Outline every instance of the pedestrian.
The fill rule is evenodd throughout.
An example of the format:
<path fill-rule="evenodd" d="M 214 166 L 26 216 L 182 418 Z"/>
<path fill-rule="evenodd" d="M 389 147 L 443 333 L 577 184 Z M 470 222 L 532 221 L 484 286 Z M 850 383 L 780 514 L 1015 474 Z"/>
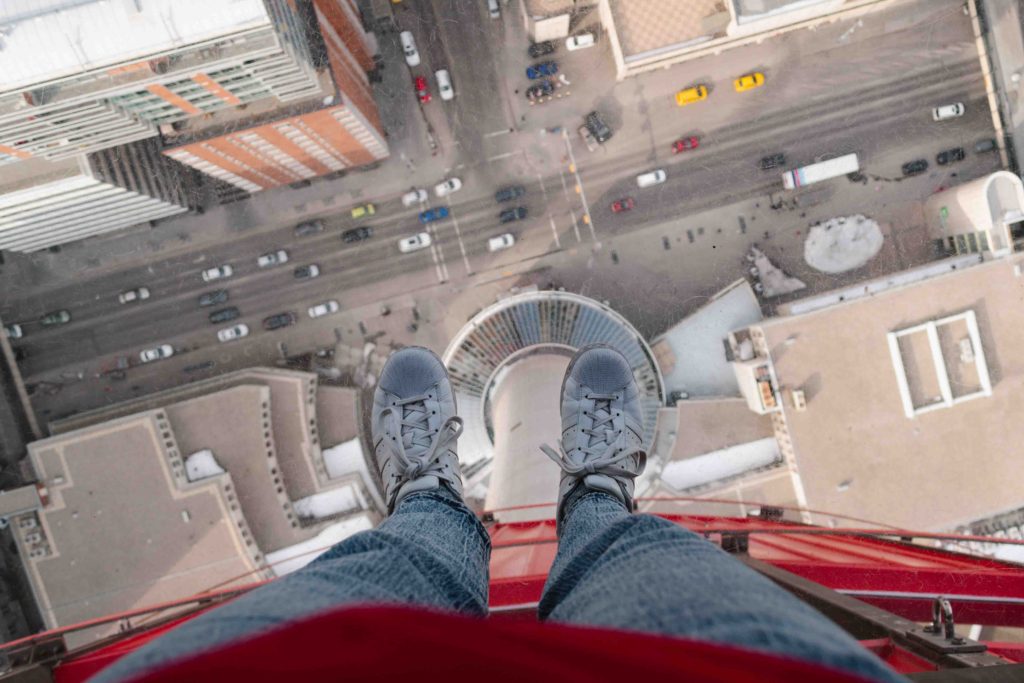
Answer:
<path fill-rule="evenodd" d="M 486 681 L 631 679 L 656 675 L 659 680 L 728 681 L 905 681 L 831 621 L 701 537 L 664 518 L 634 513 L 634 482 L 646 464 L 641 400 L 631 367 L 623 355 L 606 345 L 579 349 L 566 369 L 561 392 L 561 437 L 558 447 L 540 447 L 561 469 L 556 517 L 559 546 L 537 609 L 541 624 L 487 619 L 490 536 L 465 503 L 456 446 L 463 429 L 446 369 L 438 357 L 425 348 L 408 347 L 391 354 L 379 378 L 371 411 L 372 442 L 389 517 L 375 529 L 348 537 L 302 569 L 182 624 L 101 672 L 94 681 L 250 680 L 431 680 Z"/>

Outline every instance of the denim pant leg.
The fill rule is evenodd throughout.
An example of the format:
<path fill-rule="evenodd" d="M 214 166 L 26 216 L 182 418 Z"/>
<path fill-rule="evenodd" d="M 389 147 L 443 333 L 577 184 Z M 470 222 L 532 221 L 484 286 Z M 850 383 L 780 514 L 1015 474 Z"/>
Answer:
<path fill-rule="evenodd" d="M 561 529 L 559 548 L 539 606 L 540 619 L 688 637 L 768 651 L 841 669 L 880 681 L 905 681 L 830 620 L 693 532 L 667 520 L 649 515 L 631 515 L 618 500 L 604 493 L 590 492 L 569 505 Z"/>
<path fill-rule="evenodd" d="M 304 568 L 250 592 L 229 603 L 182 625 L 104 670 L 95 681 L 113 681 L 160 664 L 272 628 L 279 624 L 347 604 L 397 603 L 451 610 L 482 617 L 487 613 L 490 538 L 478 520 L 455 495 L 443 488 L 437 491 L 414 493 L 403 500 L 393 515 L 375 529 L 359 533 L 340 542 Z"/>

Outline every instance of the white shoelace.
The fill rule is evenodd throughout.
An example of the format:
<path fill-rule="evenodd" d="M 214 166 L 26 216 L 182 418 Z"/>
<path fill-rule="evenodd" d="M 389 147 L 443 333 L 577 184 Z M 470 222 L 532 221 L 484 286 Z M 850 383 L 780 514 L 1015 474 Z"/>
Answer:
<path fill-rule="evenodd" d="M 448 446 L 460 437 L 463 429 L 463 420 L 457 416 L 450 417 L 435 430 L 429 428 L 426 402 L 430 397 L 424 394 L 396 401 L 381 412 L 383 433 L 396 465 L 399 475 L 407 482 L 427 474 L 443 476 L 438 459 Z M 409 441 L 407 446 L 405 436 Z"/>
<path fill-rule="evenodd" d="M 637 473 L 635 465 L 628 470 L 623 465 L 639 454 L 641 470 L 646 460 L 646 453 L 640 446 L 626 446 L 624 430 L 613 429 L 613 413 L 610 402 L 616 398 L 616 394 L 603 394 L 589 393 L 586 397 L 595 401 L 594 411 L 584 414 L 594 420 L 592 427 L 581 429 L 581 433 L 590 436 L 587 446 L 575 450 L 583 456 L 575 460 L 568 455 L 560 443 L 557 450 L 546 444 L 541 445 L 540 449 L 566 473 L 572 476 L 581 477 L 590 474 L 602 474 L 614 477 L 635 477 Z"/>

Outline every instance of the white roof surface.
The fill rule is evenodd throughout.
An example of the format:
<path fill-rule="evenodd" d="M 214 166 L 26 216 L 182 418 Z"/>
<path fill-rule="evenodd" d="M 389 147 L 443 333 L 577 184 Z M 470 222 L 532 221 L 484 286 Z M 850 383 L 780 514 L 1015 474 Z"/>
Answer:
<path fill-rule="evenodd" d="M 147 56 L 269 23 L 269 18 L 262 0 L 2 0 L 0 8 L 0 92 L 17 89 L 95 69 L 138 60 Z"/>

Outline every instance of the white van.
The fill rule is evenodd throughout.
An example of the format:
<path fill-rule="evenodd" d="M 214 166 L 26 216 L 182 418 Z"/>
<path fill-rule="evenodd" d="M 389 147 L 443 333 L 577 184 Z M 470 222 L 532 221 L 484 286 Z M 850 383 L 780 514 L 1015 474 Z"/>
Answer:
<path fill-rule="evenodd" d="M 595 44 L 595 37 L 593 33 L 582 33 L 580 34 L 568 37 L 565 42 L 565 46 L 567 50 L 572 51 L 583 49 L 591 47 Z"/>
<path fill-rule="evenodd" d="M 500 19 L 500 11 L 499 4 L 498 0 L 487 0 L 487 4 L 489 13 L 492 19 Z"/>
<path fill-rule="evenodd" d="M 452 100 L 455 95 L 449 73 L 446 69 L 435 71 L 435 76 L 437 81 L 439 93 L 442 100 Z"/>
<path fill-rule="evenodd" d="M 645 188 L 665 182 L 667 176 L 664 170 L 660 169 L 658 169 L 638 175 L 636 178 L 637 183 L 640 188 Z"/>
<path fill-rule="evenodd" d="M 404 31 L 400 33 L 400 41 L 408 66 L 414 67 L 420 64 L 420 56 L 417 49 L 413 35 L 410 31 Z"/>

